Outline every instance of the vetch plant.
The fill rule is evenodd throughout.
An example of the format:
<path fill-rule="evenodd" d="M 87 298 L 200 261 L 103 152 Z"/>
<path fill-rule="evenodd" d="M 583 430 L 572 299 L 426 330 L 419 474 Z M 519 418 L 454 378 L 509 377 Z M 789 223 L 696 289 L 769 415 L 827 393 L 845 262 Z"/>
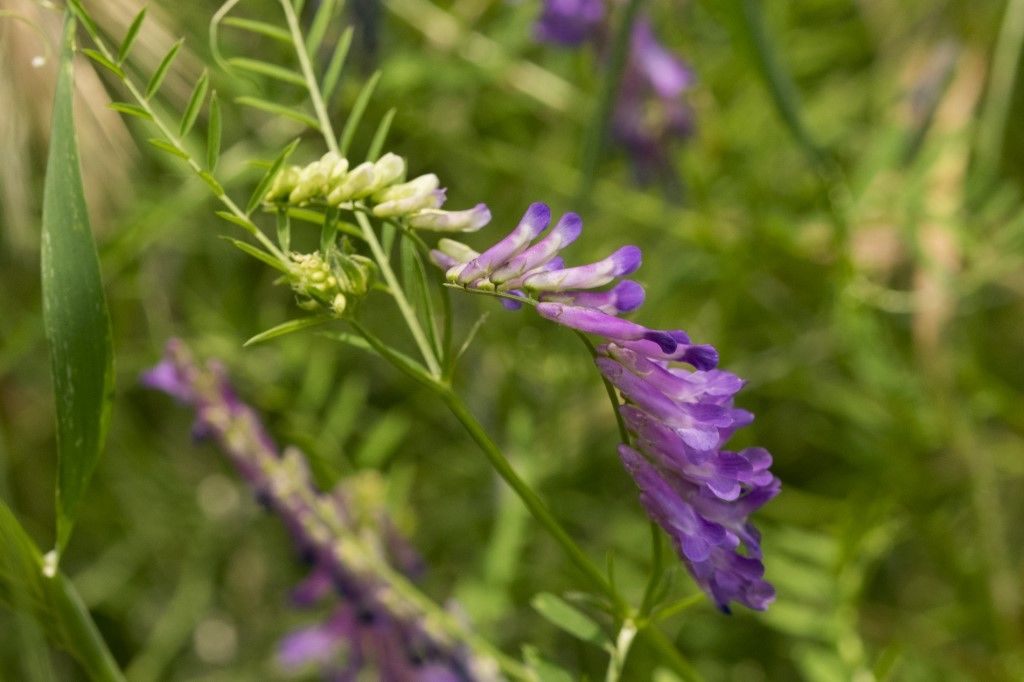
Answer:
<path fill-rule="evenodd" d="M 646 512 L 669 536 L 697 585 L 725 612 L 733 602 L 764 610 L 775 594 L 763 576 L 759 538 L 748 517 L 779 491 L 779 481 L 767 470 L 772 460 L 764 449 L 725 450 L 726 440 L 753 417 L 732 402 L 743 381 L 717 368 L 718 351 L 678 330 L 652 329 L 621 317 L 643 304 L 644 288 L 626 277 L 641 267 L 640 248 L 626 245 L 598 262 L 568 267 L 560 254 L 582 234 L 581 217 L 568 212 L 550 228 L 550 208 L 533 203 L 511 233 L 480 253 L 446 236 L 432 249 L 425 240 L 429 233 L 473 233 L 488 224 L 492 215 L 485 203 L 455 211 L 444 210 L 445 192 L 437 175 L 428 171 L 407 179 L 414 162 L 384 151 L 393 111 L 379 121 L 364 159 L 349 150 L 379 76 L 374 74 L 362 88 L 338 135 L 328 105 L 346 59 L 351 33 L 345 34 L 319 76 L 311 56 L 317 54 L 334 3 L 322 3 L 306 36 L 291 0 L 279 1 L 286 30 L 246 18 L 231 25 L 292 44 L 297 68 L 220 55 L 217 33 L 239 1 L 227 0 L 211 23 L 212 50 L 219 62 L 276 79 L 303 92 L 304 105 L 293 107 L 246 95 L 239 102 L 319 133 L 323 142 L 304 165 L 291 164 L 304 140 L 296 137 L 271 160 L 245 203 L 231 199 L 228 180 L 216 176 L 223 133 L 221 106 L 204 73 L 178 122 L 171 120 L 153 103 L 181 44 L 172 48 L 145 85 L 136 81 L 124 64 L 145 14 L 140 14 L 119 47 L 111 46 L 80 0 L 69 0 L 69 8 L 93 41 L 85 53 L 119 82 L 133 100 L 112 106 L 153 126 L 152 146 L 179 160 L 205 182 L 224 209 L 217 215 L 245 231 L 252 241 L 230 240 L 240 250 L 277 270 L 308 316 L 287 320 L 247 341 L 250 345 L 317 326 L 344 326 L 329 333 L 338 342 L 375 354 L 434 394 L 460 423 L 494 469 L 575 567 L 584 597 L 579 608 L 552 596 L 538 601 L 540 613 L 560 627 L 608 652 L 607 680 L 621 679 L 633 641 L 642 638 L 676 674 L 691 680 L 698 675 L 659 626 L 660 619 L 696 603 L 692 596 L 665 605 L 665 567 L 655 531 L 649 579 L 642 601 L 635 605 L 620 590 L 611 571 L 599 567 L 511 463 L 459 394 L 454 372 L 473 331 L 457 350 L 450 296 L 455 289 L 496 297 L 508 308 L 530 306 L 541 316 L 579 333 L 595 360 L 620 426 L 619 456 L 638 487 Z M 360 524 L 347 491 L 317 491 L 297 450 L 278 451 L 253 410 L 236 398 L 220 368 L 198 365 L 176 341 L 144 381 L 195 407 L 199 432 L 214 437 L 259 498 L 285 522 L 314 571 L 299 591 L 301 602 L 335 591 L 342 600 L 324 623 L 286 638 L 279 655 L 286 666 L 313 663 L 327 674 L 356 670 L 369 659 L 382 679 L 564 679 L 573 677 L 528 648 L 522 662 L 498 650 L 420 592 L 396 562 L 386 523 Z M 418 354 L 415 358 L 394 346 L 400 330 L 373 331 L 380 305 L 364 305 L 371 295 L 392 301 Z M 305 252 L 293 249 L 301 225 L 319 227 L 319 248 Z M 188 137 L 206 112 L 206 158 L 194 157 Z M 427 261 L 445 268 L 444 278 L 429 275 Z"/>

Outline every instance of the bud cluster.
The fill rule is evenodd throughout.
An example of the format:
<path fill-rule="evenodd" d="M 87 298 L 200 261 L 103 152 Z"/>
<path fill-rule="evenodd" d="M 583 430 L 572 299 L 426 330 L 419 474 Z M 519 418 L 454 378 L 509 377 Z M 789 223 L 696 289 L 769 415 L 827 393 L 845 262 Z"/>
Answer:
<path fill-rule="evenodd" d="M 441 188 L 438 176 L 430 172 L 405 182 L 406 161 L 393 153 L 387 153 L 375 162 L 368 161 L 352 167 L 347 159 L 334 152 L 327 152 L 318 160 L 304 166 L 288 166 L 276 175 L 264 197 L 264 201 L 277 204 L 296 205 L 323 204 L 330 207 L 355 208 L 358 201 L 378 218 L 403 219 L 412 228 L 446 232 L 468 232 L 478 230 L 490 221 L 490 211 L 484 203 L 463 211 L 448 211 L 440 209 L 445 201 L 445 189 Z"/>
<path fill-rule="evenodd" d="M 294 264 L 291 269 L 290 284 L 300 299 L 299 306 L 308 309 L 328 308 L 333 314 L 340 316 L 345 312 L 349 297 L 358 299 L 366 295 L 374 279 L 376 267 L 372 260 L 360 255 L 333 251 L 325 261 L 319 250 L 310 254 L 292 253 L 291 258 Z"/>

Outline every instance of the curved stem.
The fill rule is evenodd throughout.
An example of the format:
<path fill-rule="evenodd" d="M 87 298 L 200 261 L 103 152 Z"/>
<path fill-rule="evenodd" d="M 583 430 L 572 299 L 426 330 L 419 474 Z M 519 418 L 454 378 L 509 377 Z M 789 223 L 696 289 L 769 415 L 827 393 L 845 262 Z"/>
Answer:
<path fill-rule="evenodd" d="M 295 11 L 292 6 L 290 0 L 280 0 L 280 4 L 285 15 L 301 70 L 306 81 L 307 89 L 328 148 L 332 152 L 339 153 L 338 143 L 312 67 Z"/>
<path fill-rule="evenodd" d="M 409 303 L 384 251 L 368 219 L 361 211 L 356 211 L 355 216 L 363 235 L 370 248 L 385 280 L 398 307 L 432 376 L 438 379 L 441 375 L 441 369 L 433 350 L 420 324 L 415 312 Z"/>

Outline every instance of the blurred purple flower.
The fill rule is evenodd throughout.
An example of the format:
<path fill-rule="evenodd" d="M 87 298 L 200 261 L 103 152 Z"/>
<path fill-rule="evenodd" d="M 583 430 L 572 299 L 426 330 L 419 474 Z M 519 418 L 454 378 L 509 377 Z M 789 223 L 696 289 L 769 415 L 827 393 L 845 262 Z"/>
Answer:
<path fill-rule="evenodd" d="M 633 24 L 628 54 L 612 116 L 612 136 L 624 147 L 632 161 L 637 179 L 641 184 L 674 179 L 670 155 L 673 143 L 691 137 L 694 128 L 693 111 L 682 97 L 695 81 L 695 74 L 686 63 L 658 42 L 647 15 L 641 14 Z M 607 57 L 609 28 L 603 0 L 544 0 L 541 15 L 535 25 L 535 34 L 540 42 L 566 47 L 577 47 L 589 42 L 602 57 Z"/>
<path fill-rule="evenodd" d="M 539 41 L 566 46 L 576 46 L 593 39 L 595 35 L 603 26 L 605 15 L 604 0 L 544 0 L 541 15 L 535 25 L 535 33 Z"/>
<path fill-rule="evenodd" d="M 286 671 L 319 671 L 328 679 L 353 679 L 362 674 L 387 682 L 447 680 L 460 681 L 494 679 L 491 662 L 476 660 L 430 622 L 414 605 L 396 595 L 373 567 L 386 564 L 412 579 L 422 572 L 422 560 L 409 543 L 400 535 L 383 510 L 378 480 L 367 477 L 348 477 L 329 493 L 321 492 L 313 482 L 302 453 L 292 447 L 280 453 L 253 409 L 237 398 L 219 363 L 198 364 L 181 341 L 169 341 L 164 359 L 140 378 L 144 385 L 165 392 L 194 408 L 196 416 L 195 432 L 214 439 L 265 506 L 279 515 L 291 534 L 301 555 L 313 565 L 310 575 L 292 592 L 294 604 L 306 607 L 334 596 L 336 601 L 326 621 L 294 632 L 279 643 L 278 662 Z"/>
<path fill-rule="evenodd" d="M 542 237 L 552 215 L 546 204 L 532 204 L 514 231 L 481 254 L 457 242 L 442 239 L 431 255 L 434 262 L 446 270 L 447 281 L 470 289 L 517 297 L 502 303 L 532 303 L 540 316 L 577 331 L 602 337 L 606 341 L 596 346 L 595 362 L 605 379 L 618 390 L 623 402 L 619 409 L 632 441 L 620 447 L 620 458 L 640 489 L 640 499 L 649 516 L 667 532 L 694 580 L 727 613 L 732 600 L 761 611 L 775 598 L 772 586 L 765 581 L 758 533 L 748 521 L 749 515 L 777 494 L 781 482 L 769 472 L 772 458 L 763 448 L 749 448 L 736 452 L 723 449 L 734 431 L 752 422 L 753 414 L 733 406 L 733 397 L 745 383 L 731 373 L 715 369 L 719 354 L 713 346 L 693 343 L 683 330 L 654 330 L 617 316 L 641 306 L 644 288 L 631 280 L 616 281 L 640 268 L 641 252 L 630 245 L 593 264 L 566 268 L 557 253 L 579 236 L 583 225 L 576 214 L 568 213 Z M 688 363 L 692 370 L 673 363 Z M 610 284 L 610 289 L 593 291 Z"/>

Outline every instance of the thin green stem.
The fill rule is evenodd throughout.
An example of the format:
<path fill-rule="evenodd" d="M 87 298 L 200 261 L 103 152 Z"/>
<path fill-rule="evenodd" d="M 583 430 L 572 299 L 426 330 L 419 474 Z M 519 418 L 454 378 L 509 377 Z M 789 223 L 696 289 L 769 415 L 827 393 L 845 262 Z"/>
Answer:
<path fill-rule="evenodd" d="M 640 631 L 645 640 L 662 655 L 664 659 L 670 663 L 676 672 L 689 682 L 698 682 L 703 679 L 699 672 L 683 657 L 673 642 L 655 625 L 649 625 Z"/>
<path fill-rule="evenodd" d="M 635 622 L 631 619 L 626 619 L 623 623 L 617 636 L 614 649 L 611 653 L 605 678 L 606 682 L 618 682 L 621 678 L 624 670 L 627 657 L 638 630 Z"/>
<path fill-rule="evenodd" d="M 88 671 L 92 679 L 101 682 L 123 682 L 125 678 L 84 604 L 68 578 L 59 572 L 54 578 L 46 578 L 53 606 L 59 614 L 59 621 L 68 641 L 74 643 L 74 651 Z"/>
<path fill-rule="evenodd" d="M 579 205 L 586 205 L 592 192 L 608 132 L 612 114 L 625 66 L 634 24 L 644 0 L 629 0 L 623 11 L 621 19 L 615 31 L 611 50 L 597 104 L 584 144 L 581 171 L 581 182 L 578 198 Z"/>
<path fill-rule="evenodd" d="M 449 389 L 439 389 L 441 398 L 479 446 L 494 469 L 520 498 L 534 517 L 562 548 L 573 563 L 595 588 L 610 599 L 616 610 L 623 616 L 628 612 L 628 605 L 608 581 L 603 573 L 575 542 L 537 494 L 515 471 L 505 456 L 459 397 Z"/>
<path fill-rule="evenodd" d="M 306 81 L 308 93 L 319 122 L 321 130 L 328 148 L 332 152 L 338 153 L 338 143 L 315 75 L 305 45 L 305 40 L 302 34 L 297 17 L 290 0 L 280 0 L 280 4 L 285 15 L 289 28 L 300 68 Z"/>
<path fill-rule="evenodd" d="M 615 416 L 621 442 L 626 445 L 631 444 L 630 436 L 623 417 L 619 408 L 619 401 L 614 386 L 601 374 L 601 378 L 607 394 Z M 582 332 L 576 331 L 577 335 L 588 349 L 592 358 L 596 358 L 597 354 L 596 348 L 591 340 Z"/>
<path fill-rule="evenodd" d="M 1010 112 L 1012 107 L 1021 54 L 1024 49 L 1024 0 L 1008 0 L 993 55 L 977 137 L 976 148 L 979 166 L 985 174 L 996 174 L 1003 156 L 1003 143 Z"/>
<path fill-rule="evenodd" d="M 370 248 L 385 280 L 398 307 L 432 376 L 438 379 L 442 374 L 440 366 L 427 337 L 423 330 L 415 311 L 409 303 L 384 251 L 368 219 L 361 211 L 356 211 L 355 215 L 364 237 Z"/>
<path fill-rule="evenodd" d="M 661 530 L 655 522 L 651 521 L 649 525 L 652 547 L 652 571 L 641 603 L 640 616 L 646 616 L 654 606 L 655 597 L 664 572 L 664 565 L 661 535 Z"/>
<path fill-rule="evenodd" d="M 649 618 L 649 622 L 657 622 L 667 619 L 676 615 L 706 601 L 706 597 L 703 592 L 698 592 L 682 598 L 652 613 Z"/>

